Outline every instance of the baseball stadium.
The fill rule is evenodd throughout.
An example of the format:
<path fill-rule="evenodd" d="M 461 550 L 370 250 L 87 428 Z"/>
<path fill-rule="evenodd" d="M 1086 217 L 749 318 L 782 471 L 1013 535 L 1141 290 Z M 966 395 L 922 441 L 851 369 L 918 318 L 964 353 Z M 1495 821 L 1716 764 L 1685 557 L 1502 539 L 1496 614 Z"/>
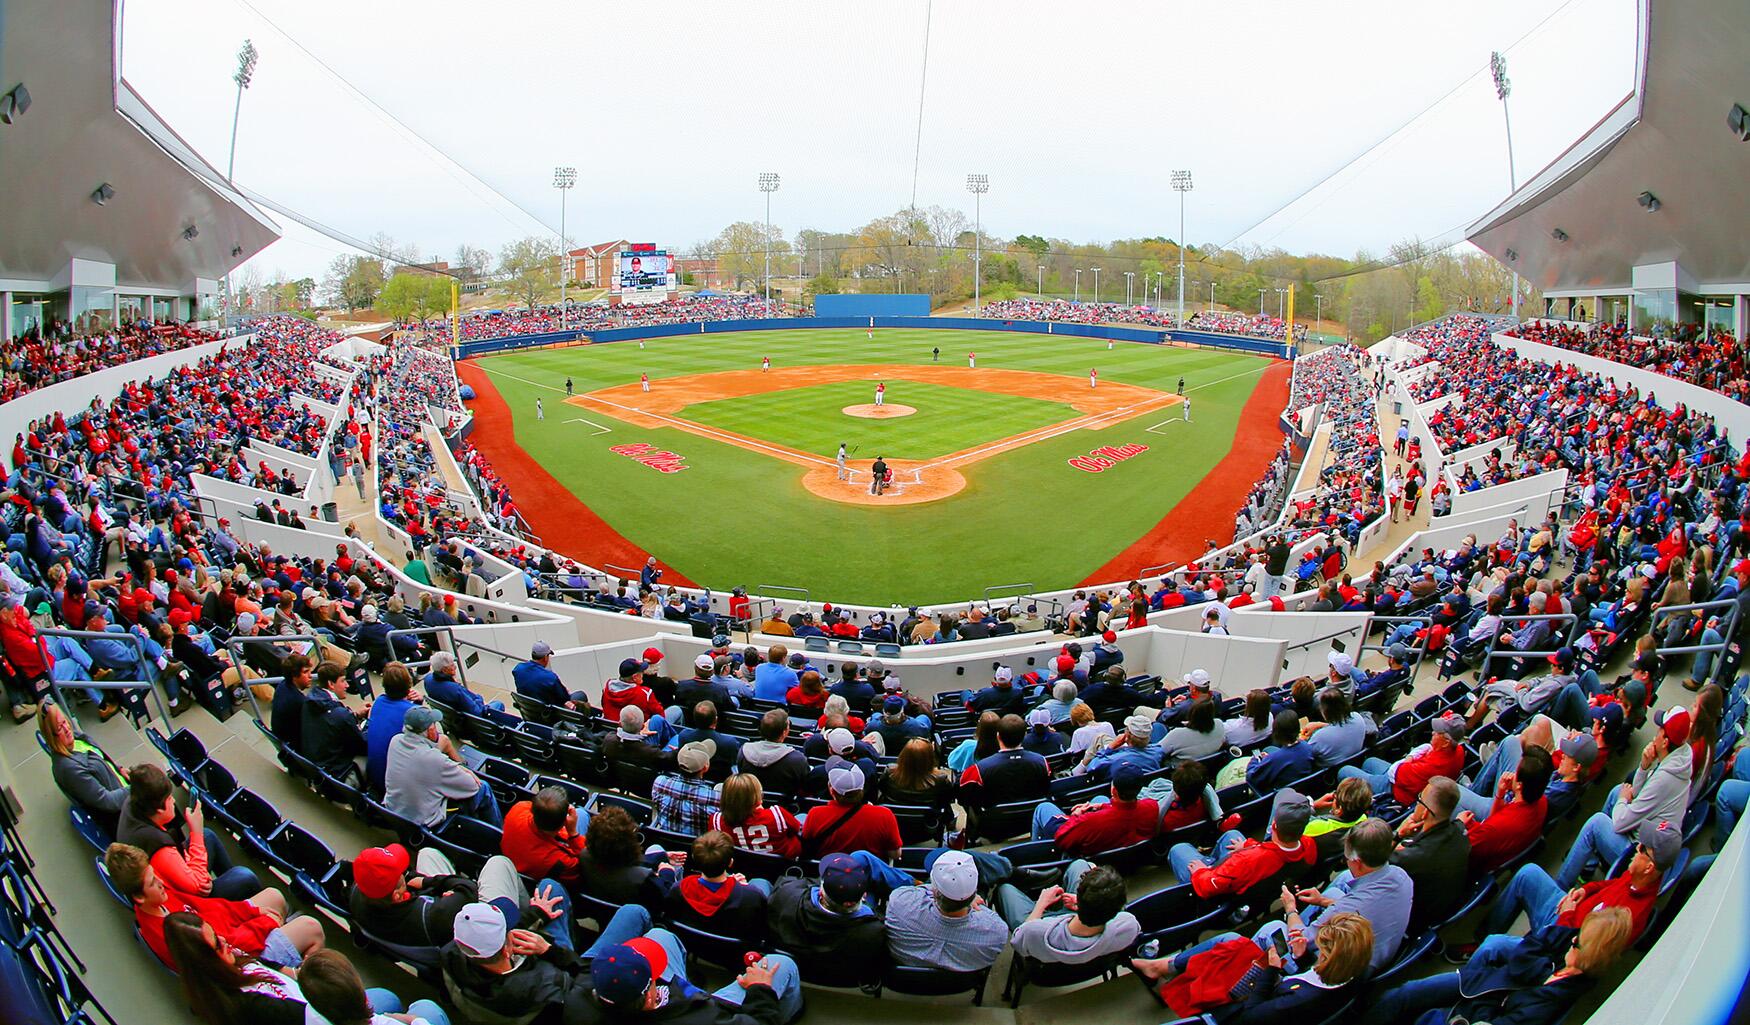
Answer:
<path fill-rule="evenodd" d="M 0 1001 L 7 1025 L 793 1025 L 797 1023 L 1248 1025 L 1723 1025 L 1750 1017 L 1750 838 L 1738 830 L 1750 797 L 1750 387 L 1749 10 L 1721 0 L 1476 0 L 1475 4 L 1223 5 L 821 5 L 741 0 L 700 8 L 245 1 L 0 0 L 0 436 L 10 432 L 0 599 Z"/>

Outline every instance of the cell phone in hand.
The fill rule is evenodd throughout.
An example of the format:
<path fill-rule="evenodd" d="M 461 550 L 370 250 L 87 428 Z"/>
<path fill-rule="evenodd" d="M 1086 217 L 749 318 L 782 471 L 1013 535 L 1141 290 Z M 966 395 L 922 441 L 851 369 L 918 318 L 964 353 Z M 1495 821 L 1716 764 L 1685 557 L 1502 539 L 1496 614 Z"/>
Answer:
<path fill-rule="evenodd" d="M 1280 958 L 1287 959 L 1289 956 L 1289 944 L 1286 934 L 1282 932 L 1275 932 L 1271 938 L 1271 943 Z"/>

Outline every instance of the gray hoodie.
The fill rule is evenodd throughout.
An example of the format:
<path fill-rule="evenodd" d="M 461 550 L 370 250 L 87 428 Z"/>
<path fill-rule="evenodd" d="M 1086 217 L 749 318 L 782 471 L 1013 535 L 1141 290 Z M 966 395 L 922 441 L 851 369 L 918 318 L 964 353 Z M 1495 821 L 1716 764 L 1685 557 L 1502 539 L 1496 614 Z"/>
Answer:
<path fill-rule="evenodd" d="M 1662 822 L 1666 820 L 1681 829 L 1688 806 L 1692 768 L 1692 750 L 1687 743 L 1674 748 L 1650 770 L 1638 768 L 1633 779 L 1634 797 L 1628 802 L 1619 801 L 1611 813 L 1615 833 L 1632 836 L 1642 821 Z"/>

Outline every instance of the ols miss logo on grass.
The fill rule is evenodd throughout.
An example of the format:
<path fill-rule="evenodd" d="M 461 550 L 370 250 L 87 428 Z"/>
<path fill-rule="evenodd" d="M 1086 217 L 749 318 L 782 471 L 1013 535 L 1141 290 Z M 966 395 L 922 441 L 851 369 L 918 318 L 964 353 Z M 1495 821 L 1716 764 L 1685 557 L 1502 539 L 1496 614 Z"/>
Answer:
<path fill-rule="evenodd" d="M 1072 457 L 1067 460 L 1070 466 L 1091 473 L 1099 473 L 1149 450 L 1149 445 L 1132 443 L 1118 446 L 1104 446 L 1091 450 L 1088 455 Z"/>
<path fill-rule="evenodd" d="M 631 443 L 609 447 L 609 451 L 632 459 L 661 473 L 668 474 L 676 473 L 688 468 L 684 461 L 685 457 L 669 451 L 657 449 L 651 445 L 643 443 Z"/>

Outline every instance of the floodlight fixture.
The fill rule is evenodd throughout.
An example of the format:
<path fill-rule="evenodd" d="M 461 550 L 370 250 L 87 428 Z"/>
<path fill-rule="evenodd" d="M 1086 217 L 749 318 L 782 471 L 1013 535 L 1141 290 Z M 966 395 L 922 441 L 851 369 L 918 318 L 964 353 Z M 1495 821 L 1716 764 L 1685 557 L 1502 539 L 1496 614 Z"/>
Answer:
<path fill-rule="evenodd" d="M 251 40 L 247 38 L 237 54 L 237 69 L 233 76 L 234 81 L 241 90 L 250 87 L 254 71 L 259 63 L 259 52 L 253 45 Z"/>
<path fill-rule="evenodd" d="M 561 166 L 554 169 L 553 180 L 553 187 L 560 189 L 569 189 L 574 187 L 577 179 L 577 168 L 570 166 Z"/>

